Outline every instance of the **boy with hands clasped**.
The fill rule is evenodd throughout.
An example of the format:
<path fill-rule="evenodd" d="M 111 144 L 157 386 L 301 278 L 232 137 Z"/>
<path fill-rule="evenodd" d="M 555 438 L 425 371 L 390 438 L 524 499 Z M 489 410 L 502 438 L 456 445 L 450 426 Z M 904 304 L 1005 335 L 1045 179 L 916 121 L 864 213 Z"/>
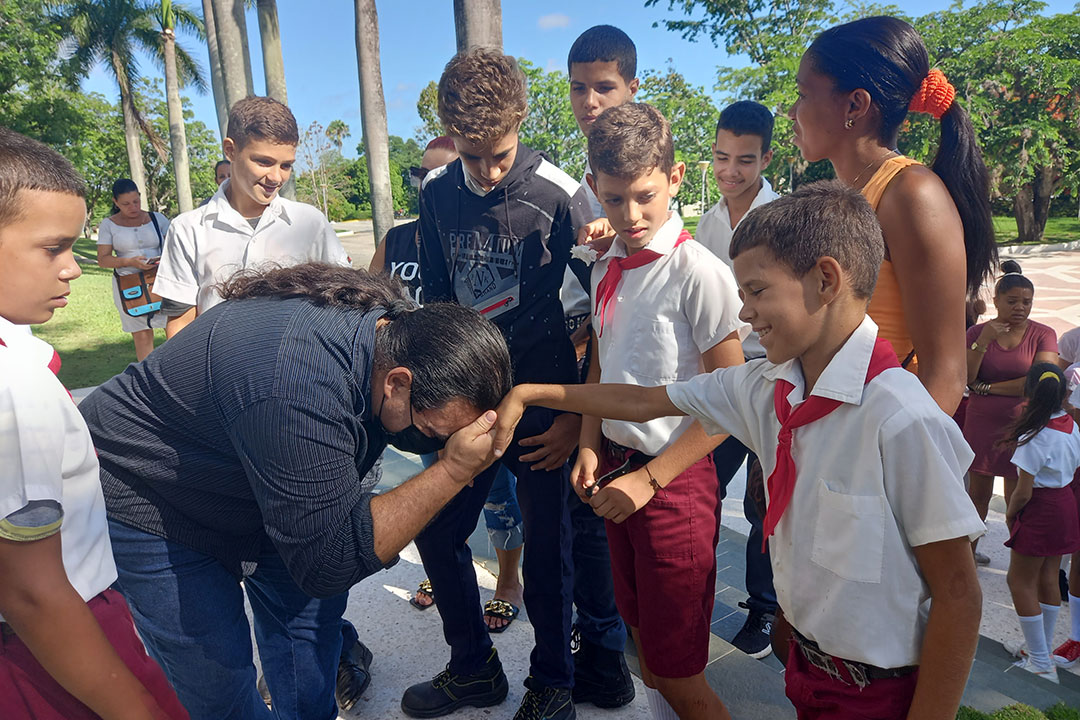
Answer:
<path fill-rule="evenodd" d="M 586 415 L 582 420 L 579 457 L 570 478 L 576 492 L 605 518 L 617 605 L 637 645 L 649 704 L 654 718 L 727 718 L 726 709 L 704 679 L 714 592 L 719 509 L 716 474 L 710 453 L 722 437 L 710 438 L 689 418 L 657 418 L 645 423 L 627 423 Z M 593 124 L 589 136 L 590 185 L 617 235 L 611 248 L 592 270 L 594 352 L 588 380 L 657 385 L 742 362 L 741 339 L 749 330 L 738 318 L 739 300 L 731 271 L 705 248 L 695 243 L 668 205 L 681 183 L 685 166 L 674 161 L 673 141 L 667 121 L 650 105 L 630 103 L 604 110 Z M 636 474 L 617 475 L 641 466 L 670 447 L 687 461 L 685 470 L 664 478 L 666 488 L 657 494 L 649 479 Z M 611 481 L 598 489 L 597 479 L 608 473 Z M 671 633 L 671 627 L 682 627 L 685 633 Z"/>
<path fill-rule="evenodd" d="M 766 478 L 767 512 L 764 520 L 780 607 L 791 630 L 785 677 L 787 693 L 801 718 L 954 718 L 977 645 L 982 600 L 969 543 L 986 530 L 963 488 L 962 477 L 973 456 L 953 421 L 940 410 L 915 377 L 899 368 L 894 352 L 865 313 L 884 250 L 875 215 L 862 197 L 839 182 L 813 184 L 750 212 L 736 232 L 730 249 L 744 305 L 740 315 L 759 335 L 768 357 L 663 387 L 522 385 L 510 393 L 498 411 L 496 447 L 504 447 L 523 406 L 538 405 L 635 422 L 686 413 L 700 421 L 707 433 L 729 432 L 760 456 Z M 661 498 L 667 478 L 691 464 L 671 448 L 637 472 L 637 483 L 655 481 Z"/>

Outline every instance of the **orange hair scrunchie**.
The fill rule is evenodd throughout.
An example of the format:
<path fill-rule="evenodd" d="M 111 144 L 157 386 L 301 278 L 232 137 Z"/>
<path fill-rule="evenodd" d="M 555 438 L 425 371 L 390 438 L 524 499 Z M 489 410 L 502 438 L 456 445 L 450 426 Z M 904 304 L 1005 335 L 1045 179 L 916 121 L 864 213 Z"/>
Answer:
<path fill-rule="evenodd" d="M 939 121 L 952 104 L 956 94 L 954 86 L 950 84 L 943 72 L 937 68 L 930 70 L 908 105 L 909 111 L 929 114 Z"/>

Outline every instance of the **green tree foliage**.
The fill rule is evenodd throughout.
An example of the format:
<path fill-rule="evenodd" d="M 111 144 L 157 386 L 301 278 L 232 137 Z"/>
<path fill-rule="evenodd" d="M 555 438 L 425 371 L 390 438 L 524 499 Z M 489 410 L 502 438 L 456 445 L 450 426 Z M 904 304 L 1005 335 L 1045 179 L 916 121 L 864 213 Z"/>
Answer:
<path fill-rule="evenodd" d="M 569 98 L 569 79 L 563 71 L 546 71 L 524 59 L 518 59 L 528 81 L 528 114 L 521 127 L 520 138 L 527 146 L 545 153 L 555 165 L 576 178 L 580 177 L 584 169 L 586 156 L 586 143 L 574 117 Z"/>
<path fill-rule="evenodd" d="M 715 137 L 715 128 L 719 112 L 705 88 L 688 83 L 670 62 L 665 72 L 647 70 L 642 73 L 642 82 L 636 100 L 654 105 L 665 117 L 671 126 L 677 160 L 686 163 L 686 174 L 676 202 L 680 208 L 688 204 L 701 205 L 703 176 L 706 183 L 705 206 L 699 208 L 699 215 L 720 198 L 710 164 L 703 173 L 698 163 L 711 160 L 711 147 Z"/>
<path fill-rule="evenodd" d="M 1040 15 L 1046 4 L 1037 0 L 986 0 L 966 9 L 959 1 L 948 10 L 931 14 L 916 20 L 935 62 L 946 72 L 972 117 L 991 176 L 994 196 L 1011 204 L 1021 242 L 1041 241 L 1053 195 L 1071 189 L 1074 199 L 1080 182 L 1080 88 L 1080 18 L 1076 14 Z"/>
<path fill-rule="evenodd" d="M 437 137 L 443 134 L 442 124 L 438 117 L 437 110 L 438 89 L 436 81 L 430 81 L 421 91 L 417 103 L 417 111 L 422 123 L 415 131 L 416 139 L 425 143 L 432 138 Z"/>

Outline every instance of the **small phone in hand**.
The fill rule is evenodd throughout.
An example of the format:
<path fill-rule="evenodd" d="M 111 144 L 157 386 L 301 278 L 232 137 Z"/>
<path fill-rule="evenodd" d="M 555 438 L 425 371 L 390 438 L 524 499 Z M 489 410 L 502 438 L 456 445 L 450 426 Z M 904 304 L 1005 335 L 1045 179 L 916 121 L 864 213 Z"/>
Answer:
<path fill-rule="evenodd" d="M 585 489 L 585 494 L 587 498 L 591 498 L 596 491 L 613 480 L 628 474 L 638 469 L 640 465 L 636 463 L 631 459 L 627 459 L 620 465 L 614 469 L 603 475 L 592 485 Z"/>

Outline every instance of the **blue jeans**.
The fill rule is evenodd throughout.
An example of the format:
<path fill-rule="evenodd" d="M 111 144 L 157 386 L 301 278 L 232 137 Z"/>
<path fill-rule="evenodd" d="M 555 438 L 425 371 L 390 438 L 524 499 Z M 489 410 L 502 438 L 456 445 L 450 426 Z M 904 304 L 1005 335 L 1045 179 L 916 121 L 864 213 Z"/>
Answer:
<path fill-rule="evenodd" d="M 140 635 L 150 655 L 160 664 L 192 720 L 295 718 L 332 720 L 338 716 L 334 695 L 338 662 L 342 644 L 342 617 L 347 601 L 347 592 L 324 599 L 311 598 L 295 584 L 276 551 L 271 546 L 259 557 L 257 569 L 242 582 L 213 557 L 117 522 L 109 520 L 110 536 L 119 576 L 116 588 L 125 596 Z M 261 664 L 273 701 L 273 711 L 268 709 L 257 692 L 249 623 L 244 608 L 244 593 L 250 602 Z"/>
<path fill-rule="evenodd" d="M 596 514 L 590 505 L 582 502 L 575 492 L 570 492 L 568 499 L 569 510 L 573 533 L 574 597 L 577 614 L 575 624 L 582 637 L 593 644 L 621 653 L 626 648 L 627 630 L 615 604 L 612 571 L 604 519 Z"/>
<path fill-rule="evenodd" d="M 515 477 L 505 466 L 500 464 L 484 504 L 484 518 L 490 542 L 494 548 L 508 551 L 522 547 L 524 535 L 521 511 L 518 503 L 516 490 L 517 482 Z M 433 453 L 421 456 L 421 462 L 426 469 L 435 463 L 437 455 Z"/>
<path fill-rule="evenodd" d="M 528 408 L 519 424 L 513 441 L 500 461 L 475 478 L 472 486 L 463 488 L 417 537 L 415 541 L 432 586 L 442 621 L 444 637 L 451 650 L 450 671 L 455 674 L 475 674 L 487 661 L 492 643 L 483 616 L 471 552 L 466 542 L 476 525 L 500 466 L 504 466 L 518 478 L 517 491 L 525 530 L 523 558 L 524 602 L 534 630 L 535 646 L 530 657 L 530 674 L 539 686 L 569 688 L 573 678 L 570 639 L 573 575 L 570 522 L 566 496 L 570 491 L 567 466 L 554 471 L 534 471 L 519 458 L 533 449 L 519 447 L 518 440 L 545 432 L 555 418 L 552 411 L 541 408 Z"/>
<path fill-rule="evenodd" d="M 745 550 L 746 564 L 745 584 L 748 595 L 747 604 L 751 612 L 775 613 L 778 606 L 775 590 L 773 586 L 770 554 L 761 550 L 763 537 L 762 520 L 750 495 L 746 491 L 743 502 L 744 515 L 751 526 Z M 721 501 L 726 497 L 726 488 L 742 464 L 746 460 L 748 477 L 750 468 L 756 457 L 734 437 L 730 437 L 714 450 L 714 461 L 719 482 L 719 493 Z"/>

